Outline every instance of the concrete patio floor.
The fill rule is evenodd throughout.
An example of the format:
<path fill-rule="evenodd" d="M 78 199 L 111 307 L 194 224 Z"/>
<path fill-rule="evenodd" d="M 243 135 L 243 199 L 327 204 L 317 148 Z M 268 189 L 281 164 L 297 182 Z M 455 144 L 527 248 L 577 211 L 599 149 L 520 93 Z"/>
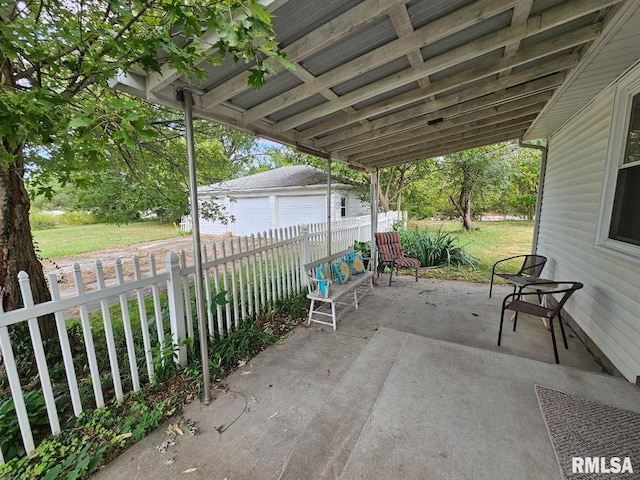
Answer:
<path fill-rule="evenodd" d="M 488 286 L 456 282 L 447 282 L 400 276 L 389 287 L 384 276 L 372 295 L 364 298 L 359 310 L 349 312 L 339 320 L 337 333 L 317 326 L 299 327 L 287 339 L 267 349 L 227 379 L 228 391 L 215 391 L 215 399 L 207 406 L 195 401 L 182 414 L 198 423 L 201 435 L 181 437 L 163 454 L 155 448 L 166 439 L 164 425 L 99 472 L 95 478 L 162 479 L 308 479 L 323 478 L 362 479 L 560 479 L 559 468 L 535 397 L 535 383 L 610 405 L 640 412 L 640 389 L 625 380 L 605 375 L 576 337 L 570 332 L 569 350 L 560 347 L 560 365 L 554 365 L 550 336 L 538 318 L 520 318 L 515 334 L 507 322 L 501 348 L 496 346 L 501 300 L 511 290 L 500 286 L 488 300 Z"/>

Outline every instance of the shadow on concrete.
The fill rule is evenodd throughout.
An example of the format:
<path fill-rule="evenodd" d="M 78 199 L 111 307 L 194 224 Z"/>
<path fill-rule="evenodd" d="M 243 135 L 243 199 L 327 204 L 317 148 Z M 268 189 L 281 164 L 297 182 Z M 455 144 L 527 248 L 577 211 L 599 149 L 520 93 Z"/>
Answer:
<path fill-rule="evenodd" d="M 520 318 L 515 334 L 507 323 L 502 347 L 496 347 L 501 300 L 511 289 L 500 286 L 492 299 L 488 299 L 488 286 L 400 276 L 389 287 L 383 279 L 372 295 L 363 299 L 359 310 L 347 312 L 339 321 L 337 332 L 301 325 L 284 341 L 267 349 L 227 379 L 229 390 L 216 392 L 214 401 L 208 406 L 196 402 L 188 406 L 183 415 L 196 421 L 203 433 L 193 437 L 178 437 L 176 446 L 161 454 L 155 447 L 165 440 L 163 426 L 98 473 L 96 478 L 163 479 L 301 479 L 330 478 L 353 479 L 547 479 L 560 478 L 558 466 L 534 392 L 535 383 L 622 408 L 640 411 L 639 389 L 622 379 L 602 374 L 600 367 L 573 334 L 569 334 L 569 350 L 560 349 L 560 364 L 555 366 L 550 336 L 539 318 Z"/>

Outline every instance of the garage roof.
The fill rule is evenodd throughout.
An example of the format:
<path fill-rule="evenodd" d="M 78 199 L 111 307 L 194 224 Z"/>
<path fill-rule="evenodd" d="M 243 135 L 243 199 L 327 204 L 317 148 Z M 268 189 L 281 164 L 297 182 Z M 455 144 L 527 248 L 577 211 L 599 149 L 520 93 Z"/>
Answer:
<path fill-rule="evenodd" d="M 230 60 L 217 67 L 203 65 L 209 74 L 207 80 L 193 85 L 165 65 L 161 74 L 140 75 L 129 72 L 118 79 L 116 87 L 159 103 L 181 108 L 176 91 L 189 83 L 194 94 L 194 114 L 326 157 L 365 169 L 390 166 L 523 136 L 543 110 L 552 121 L 537 124 L 539 136 L 547 136 L 590 99 L 574 101 L 558 115 L 544 106 L 555 104 L 561 94 L 571 96 L 572 71 L 579 71 L 608 30 L 620 27 L 619 17 L 638 7 L 638 0 L 415 0 L 262 0 L 274 15 L 273 24 L 281 45 L 297 68 L 293 71 L 282 69 L 257 91 L 247 86 L 250 65 L 234 65 Z M 628 67 L 637 50 L 637 38 L 631 42 L 636 49 L 600 75 L 602 84 Z"/>
<path fill-rule="evenodd" d="M 268 189 L 278 189 L 294 187 L 306 187 L 327 184 L 327 173 L 315 167 L 307 165 L 297 165 L 282 167 L 210 185 L 199 189 L 200 194 L 239 193 L 244 193 L 254 191 L 262 191 Z M 337 177 L 332 176 L 332 183 L 339 186 L 343 185 Z"/>

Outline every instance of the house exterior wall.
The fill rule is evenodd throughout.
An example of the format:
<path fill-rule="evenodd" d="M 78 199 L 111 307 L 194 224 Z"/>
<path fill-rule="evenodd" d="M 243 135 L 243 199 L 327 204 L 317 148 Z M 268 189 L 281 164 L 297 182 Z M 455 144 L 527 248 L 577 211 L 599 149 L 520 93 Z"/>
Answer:
<path fill-rule="evenodd" d="M 566 310 L 578 325 L 612 363 L 615 368 L 631 382 L 640 374 L 640 262 L 602 246 L 598 240 L 597 229 L 601 214 L 601 202 L 607 169 L 607 159 L 612 131 L 616 85 L 606 89 L 576 116 L 550 137 L 540 221 L 537 252 L 549 258 L 542 276 L 560 280 L 575 280 L 584 283 L 584 288 L 576 293 L 566 305 Z"/>

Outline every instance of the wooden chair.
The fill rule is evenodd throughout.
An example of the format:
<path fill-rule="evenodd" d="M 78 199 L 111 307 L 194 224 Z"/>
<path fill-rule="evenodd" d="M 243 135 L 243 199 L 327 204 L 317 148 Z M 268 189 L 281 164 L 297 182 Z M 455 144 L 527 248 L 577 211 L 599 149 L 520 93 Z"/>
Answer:
<path fill-rule="evenodd" d="M 501 277 L 514 285 L 514 292 L 515 294 L 518 284 L 522 283 L 523 278 L 538 278 L 540 275 L 547 261 L 547 257 L 540 255 L 518 255 L 499 260 L 493 265 L 490 286 L 489 298 L 491 298 L 494 281 L 495 276 Z M 517 273 L 509 273 L 496 271 L 496 267 L 504 262 L 520 258 L 524 259 L 522 265 Z"/>
<path fill-rule="evenodd" d="M 378 278 L 383 269 L 388 266 L 390 270 L 389 286 L 391 284 L 393 269 L 404 268 L 415 268 L 415 274 L 416 282 L 418 279 L 418 269 L 421 265 L 420 261 L 414 258 L 405 257 L 403 253 L 398 234 L 397 232 L 387 232 L 383 233 L 376 233 L 375 236 L 378 254 Z"/>
<path fill-rule="evenodd" d="M 507 295 L 503 300 L 498 339 L 498 346 L 501 346 L 501 341 L 504 318 L 506 309 L 515 312 L 513 331 L 516 332 L 518 313 L 523 313 L 539 317 L 548 320 L 551 334 L 556 365 L 559 363 L 553 320 L 557 317 L 559 322 L 565 348 L 568 349 L 568 345 L 564 328 L 562 323 L 561 310 L 567 301 L 575 291 L 583 288 L 583 284 L 579 282 L 568 282 L 564 281 L 558 282 L 550 281 L 548 282 L 538 282 L 523 285 L 518 292 Z M 547 298 L 542 301 L 543 304 L 527 302 L 525 298 L 534 294 L 538 300 L 542 296 Z M 561 295 L 555 306 L 548 306 L 548 296 Z"/>

